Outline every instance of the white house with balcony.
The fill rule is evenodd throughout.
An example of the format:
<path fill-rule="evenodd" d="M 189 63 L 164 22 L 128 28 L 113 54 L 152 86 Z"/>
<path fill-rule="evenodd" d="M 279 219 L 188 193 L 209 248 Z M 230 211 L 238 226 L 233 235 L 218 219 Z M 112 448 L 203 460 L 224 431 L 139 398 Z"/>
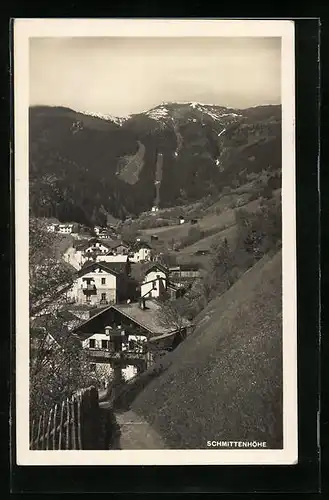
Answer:
<path fill-rule="evenodd" d="M 118 273 L 100 264 L 93 264 L 85 266 L 78 272 L 71 288 L 66 294 L 68 300 L 73 302 L 76 304 L 85 304 L 99 306 L 115 303 L 117 299 L 117 283 Z"/>

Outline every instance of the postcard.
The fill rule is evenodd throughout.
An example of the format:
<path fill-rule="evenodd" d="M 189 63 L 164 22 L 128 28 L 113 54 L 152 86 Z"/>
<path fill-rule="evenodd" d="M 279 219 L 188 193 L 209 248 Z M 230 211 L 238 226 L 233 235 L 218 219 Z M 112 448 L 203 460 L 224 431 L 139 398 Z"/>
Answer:
<path fill-rule="evenodd" d="M 294 22 L 285 20 L 71 19 L 16 19 L 13 26 L 16 313 L 16 441 L 18 465 L 281 465 L 298 463 L 296 287 Z"/>

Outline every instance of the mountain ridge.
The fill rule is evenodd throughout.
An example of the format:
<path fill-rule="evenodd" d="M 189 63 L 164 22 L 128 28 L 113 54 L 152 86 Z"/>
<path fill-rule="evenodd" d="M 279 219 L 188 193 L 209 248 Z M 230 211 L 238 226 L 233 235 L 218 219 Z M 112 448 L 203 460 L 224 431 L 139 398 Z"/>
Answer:
<path fill-rule="evenodd" d="M 245 169 L 247 173 L 256 172 L 262 168 L 281 169 L 281 105 L 262 106 L 240 110 L 191 102 L 182 104 L 174 103 L 163 103 L 145 112 L 131 115 L 123 120 L 108 114 L 106 119 L 95 113 L 83 112 L 62 106 L 32 106 L 29 111 L 30 127 L 30 188 L 32 214 L 39 216 L 56 216 L 61 220 L 74 220 L 85 223 L 102 220 L 106 211 L 122 219 L 129 215 L 137 216 L 142 212 L 150 209 L 157 199 L 161 207 L 171 207 L 178 203 L 193 202 L 208 194 L 220 193 L 223 188 L 244 180 L 240 173 Z M 156 167 L 158 155 L 163 155 L 161 185 L 156 188 Z"/>

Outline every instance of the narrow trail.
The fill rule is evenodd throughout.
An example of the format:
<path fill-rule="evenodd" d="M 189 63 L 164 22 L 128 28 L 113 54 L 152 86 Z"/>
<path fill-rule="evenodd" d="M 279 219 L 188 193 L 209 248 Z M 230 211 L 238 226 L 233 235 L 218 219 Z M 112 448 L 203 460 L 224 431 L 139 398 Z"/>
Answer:
<path fill-rule="evenodd" d="M 120 441 L 120 449 L 126 450 L 141 449 L 139 450 L 158 449 L 165 449 L 166 447 L 163 440 L 159 434 L 153 429 L 151 425 L 133 411 L 130 410 L 123 413 L 117 413 L 115 414 L 117 422 L 120 427 L 121 432 Z M 107 401 L 99 404 L 103 409 L 108 405 Z"/>

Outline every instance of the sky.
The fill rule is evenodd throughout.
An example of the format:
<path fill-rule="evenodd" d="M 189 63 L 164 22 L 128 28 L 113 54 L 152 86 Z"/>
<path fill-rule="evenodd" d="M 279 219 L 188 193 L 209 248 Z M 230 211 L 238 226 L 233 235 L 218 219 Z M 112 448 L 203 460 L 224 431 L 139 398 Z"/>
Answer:
<path fill-rule="evenodd" d="M 29 73 L 30 105 L 57 105 L 69 107 L 76 110 L 122 116 L 145 111 L 164 102 L 176 101 L 199 102 L 237 108 L 245 108 L 256 105 L 281 103 L 281 38 L 229 38 L 225 37 L 163 38 L 108 37 L 104 38 L 87 37 L 81 38 L 58 38 L 30 38 L 30 69 Z"/>

